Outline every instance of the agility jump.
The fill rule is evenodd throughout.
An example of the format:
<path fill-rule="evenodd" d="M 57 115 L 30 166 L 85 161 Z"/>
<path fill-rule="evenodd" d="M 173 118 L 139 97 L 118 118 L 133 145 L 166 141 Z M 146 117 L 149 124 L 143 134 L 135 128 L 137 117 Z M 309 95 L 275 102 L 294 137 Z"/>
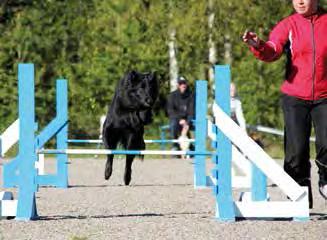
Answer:
<path fill-rule="evenodd" d="M 19 152 L 17 157 L 8 164 L 4 165 L 4 187 L 18 187 L 18 200 L 11 200 L 9 196 L 5 194 L 7 199 L 1 202 L 1 210 L 2 216 L 15 216 L 17 220 L 29 220 L 38 218 L 35 195 L 39 186 L 48 185 L 64 187 L 68 186 L 67 169 L 67 154 L 95 154 L 154 154 L 177 155 L 195 155 L 194 174 L 195 187 L 213 186 L 214 193 L 216 200 L 216 219 L 223 221 L 235 221 L 236 217 L 255 218 L 293 218 L 299 220 L 307 220 L 309 216 L 309 210 L 307 189 L 298 185 L 292 178 L 288 176 L 278 164 L 272 159 L 229 118 L 229 93 L 230 71 L 229 66 L 215 66 L 215 102 L 213 110 L 215 121 L 208 130 L 206 117 L 207 109 L 207 81 L 196 81 L 196 108 L 195 131 L 195 151 L 130 151 L 101 149 L 79 150 L 68 149 L 68 141 L 67 80 L 57 80 L 57 116 L 39 135 L 35 136 L 36 129 L 34 105 L 34 66 L 30 64 L 20 64 L 18 74 L 19 86 Z M 255 166 L 254 175 L 260 178 L 253 177 L 252 186 L 252 193 L 246 193 L 242 195 L 251 195 L 248 201 L 233 201 L 232 194 L 231 163 L 232 142 L 239 148 Z M 38 175 L 36 165 L 38 153 L 56 154 L 58 172 L 54 175 Z M 291 201 L 279 202 L 268 202 L 265 181 L 259 180 L 265 178 L 264 174 L 280 187 L 283 192 L 289 197 Z M 212 176 L 207 176 L 206 172 L 205 161 L 209 154 L 216 165 L 212 172 Z M 45 143 L 55 135 L 57 139 L 57 149 L 42 149 Z M 213 151 L 206 151 L 206 140 L 207 130 L 213 137 Z"/>

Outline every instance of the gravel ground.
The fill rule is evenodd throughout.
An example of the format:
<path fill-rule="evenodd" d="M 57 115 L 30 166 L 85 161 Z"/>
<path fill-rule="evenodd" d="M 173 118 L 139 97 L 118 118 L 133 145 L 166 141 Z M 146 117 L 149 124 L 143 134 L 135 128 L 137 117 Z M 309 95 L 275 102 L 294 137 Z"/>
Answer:
<path fill-rule="evenodd" d="M 193 169 L 192 160 L 172 159 L 147 159 L 143 161 L 138 160 L 134 162 L 131 186 L 123 186 L 124 159 L 115 159 L 113 175 L 109 181 L 104 181 L 103 174 L 105 159 L 101 158 L 75 158 L 70 160 L 69 171 L 69 179 L 70 189 L 59 189 L 48 187 L 41 188 L 37 195 L 37 207 L 40 220 L 27 222 L 22 222 L 11 220 L 0 220 L 0 239 L 69 239 L 74 240 L 99 239 L 327 239 L 327 204 L 320 196 L 316 187 L 314 187 L 314 207 L 311 211 L 310 221 L 306 222 L 281 221 L 247 220 L 238 221 L 233 223 L 219 222 L 215 219 L 215 200 L 210 189 L 193 190 Z M 276 187 L 269 187 L 269 192 L 272 198 L 285 199 Z M 318 182 L 315 166 L 313 170 L 314 186 Z M 53 170 L 53 159 L 47 161 L 49 171 Z"/>

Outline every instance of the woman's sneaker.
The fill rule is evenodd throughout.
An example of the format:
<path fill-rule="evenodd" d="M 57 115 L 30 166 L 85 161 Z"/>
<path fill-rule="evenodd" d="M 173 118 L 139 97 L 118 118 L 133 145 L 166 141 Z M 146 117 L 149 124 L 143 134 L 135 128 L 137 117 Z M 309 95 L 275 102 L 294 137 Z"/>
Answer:
<path fill-rule="evenodd" d="M 319 192 L 324 199 L 327 200 L 327 184 L 326 184 L 319 186 Z"/>

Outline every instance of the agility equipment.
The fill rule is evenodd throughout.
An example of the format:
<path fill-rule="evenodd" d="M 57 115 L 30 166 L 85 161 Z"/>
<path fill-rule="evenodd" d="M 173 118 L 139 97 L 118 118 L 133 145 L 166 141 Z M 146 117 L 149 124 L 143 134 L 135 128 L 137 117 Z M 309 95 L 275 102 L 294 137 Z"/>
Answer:
<path fill-rule="evenodd" d="M 309 220 L 309 209 L 307 188 L 299 186 L 295 181 L 284 172 L 282 168 L 261 149 L 230 117 L 230 98 L 229 94 L 230 76 L 230 66 L 215 66 L 215 102 L 213 106 L 214 119 L 211 124 L 207 117 L 207 81 L 201 80 L 196 82 L 195 150 L 196 151 L 162 151 L 156 150 L 134 151 L 102 149 L 68 149 L 68 135 L 67 80 L 57 80 L 57 91 L 56 95 L 57 109 L 57 115 L 43 131 L 36 135 L 37 126 L 35 122 L 34 69 L 33 64 L 19 64 L 18 72 L 19 102 L 19 151 L 17 157 L 3 167 L 4 187 L 18 187 L 18 199 L 13 201 L 11 193 L 5 192 L 1 201 L 1 216 L 14 216 L 19 220 L 29 220 L 38 218 L 35 194 L 39 186 L 45 186 L 68 187 L 68 177 L 67 154 L 129 154 L 138 155 L 153 154 L 176 155 L 194 155 L 194 188 L 200 188 L 212 186 L 216 201 L 216 219 L 223 221 L 235 221 L 237 217 L 250 218 L 292 218 L 298 220 Z M 252 170 L 251 192 L 241 193 L 241 201 L 234 201 L 232 195 L 232 143 L 245 156 L 242 161 L 250 161 Z M 38 154 L 55 154 L 57 158 L 57 173 L 52 175 L 40 175 L 37 170 Z M 266 183 L 266 176 L 280 188 L 290 200 L 275 202 L 268 201 Z M 206 174 L 206 156 L 211 156 L 215 166 L 210 175 Z M 56 137 L 57 143 L 57 149 L 43 149 L 45 143 L 52 137 Z M 212 141 L 212 151 L 207 151 L 206 146 L 206 140 L 207 132 Z"/>

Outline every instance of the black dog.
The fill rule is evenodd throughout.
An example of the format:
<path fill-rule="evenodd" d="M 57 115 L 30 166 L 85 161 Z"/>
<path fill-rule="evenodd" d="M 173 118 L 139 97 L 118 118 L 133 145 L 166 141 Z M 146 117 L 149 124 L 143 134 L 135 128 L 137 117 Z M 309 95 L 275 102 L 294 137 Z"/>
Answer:
<path fill-rule="evenodd" d="M 124 76 L 119 82 L 116 88 L 115 93 L 107 114 L 103 127 L 103 140 L 104 146 L 108 149 L 116 149 L 118 144 L 120 142 L 125 150 L 145 150 L 145 145 L 143 136 L 144 132 L 144 125 L 152 122 L 152 108 L 158 95 L 158 84 L 154 73 L 149 73 L 143 74 L 135 71 L 131 71 Z M 129 184 L 131 180 L 132 164 L 135 155 L 126 155 L 126 161 L 124 177 L 125 186 Z M 105 179 L 108 180 L 112 173 L 113 155 L 108 155 L 105 170 Z"/>

